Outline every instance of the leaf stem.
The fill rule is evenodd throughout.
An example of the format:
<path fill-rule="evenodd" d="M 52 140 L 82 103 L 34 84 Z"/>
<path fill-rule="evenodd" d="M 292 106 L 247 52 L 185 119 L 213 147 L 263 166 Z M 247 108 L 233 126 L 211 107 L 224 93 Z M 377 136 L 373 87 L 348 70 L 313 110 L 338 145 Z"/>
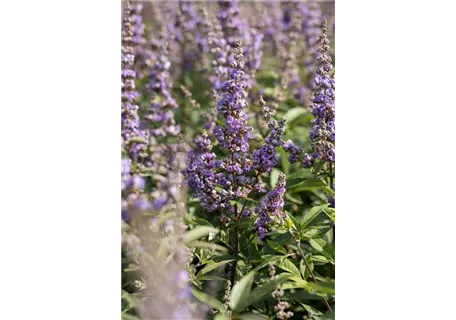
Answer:
<path fill-rule="evenodd" d="M 296 241 L 297 248 L 305 263 L 306 267 L 309 271 L 310 274 L 312 278 L 315 283 L 318 283 L 316 278 L 308 263 L 304 254 L 301 248 L 301 244 L 299 240 L 297 238 Z M 325 304 L 327 308 L 331 313 L 332 311 L 332 310 L 326 298 L 323 297 Z M 292 232 L 290 231 L 293 237 L 294 236 Z"/>

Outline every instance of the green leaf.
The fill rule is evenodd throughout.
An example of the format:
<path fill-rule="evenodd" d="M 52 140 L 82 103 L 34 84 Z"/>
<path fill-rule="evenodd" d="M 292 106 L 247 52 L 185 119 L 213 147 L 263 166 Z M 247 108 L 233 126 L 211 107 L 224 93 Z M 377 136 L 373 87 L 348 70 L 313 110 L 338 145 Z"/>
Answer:
<path fill-rule="evenodd" d="M 313 255 L 312 257 L 314 262 L 319 263 L 334 263 L 331 261 L 326 257 L 322 255 Z"/>
<path fill-rule="evenodd" d="M 320 179 L 308 179 L 303 181 L 300 179 L 296 179 L 289 181 L 289 182 L 286 188 L 288 190 L 293 190 L 294 192 L 309 191 L 320 189 L 325 186 L 324 182 Z"/>
<path fill-rule="evenodd" d="M 135 303 L 133 299 L 129 293 L 127 291 L 123 290 L 122 289 L 121 298 L 127 302 L 129 306 L 134 307 L 135 305 Z"/>
<path fill-rule="evenodd" d="M 312 315 L 321 316 L 324 314 L 320 311 L 310 306 L 305 304 L 301 304 L 307 312 L 311 313 Z"/>
<path fill-rule="evenodd" d="M 225 309 L 224 304 L 214 297 L 196 289 L 191 289 L 191 291 L 194 297 L 200 301 L 217 310 L 224 313 Z"/>
<path fill-rule="evenodd" d="M 300 170 L 298 171 L 293 173 L 287 174 L 287 180 L 291 181 L 292 180 L 300 178 L 301 179 L 307 179 L 312 178 L 312 174 L 308 171 L 310 170 Z"/>
<path fill-rule="evenodd" d="M 290 212 L 286 211 L 285 212 L 287 216 L 292 222 L 295 229 L 300 229 L 299 227 L 300 225 L 296 218 L 290 213 Z"/>
<path fill-rule="evenodd" d="M 293 121 L 302 115 L 303 115 L 310 112 L 305 108 L 301 107 L 296 107 L 287 111 L 283 117 L 285 120 L 286 118 L 286 124 L 290 125 Z"/>
<path fill-rule="evenodd" d="M 219 254 L 221 255 L 213 256 L 211 254 L 210 259 L 210 261 L 218 262 L 226 260 L 235 260 L 236 258 L 237 257 L 231 254 Z"/>
<path fill-rule="evenodd" d="M 331 226 L 329 225 L 315 225 L 307 228 L 305 232 L 302 235 L 303 237 L 312 238 L 316 236 L 317 235 L 319 235 L 327 233 L 331 228 Z"/>
<path fill-rule="evenodd" d="M 254 269 L 254 271 L 258 271 L 270 263 L 275 264 L 277 260 L 281 259 L 281 257 L 280 256 L 272 255 L 264 255 L 260 258 L 262 258 L 262 262 Z"/>
<path fill-rule="evenodd" d="M 208 221 L 204 219 L 200 218 L 196 218 L 195 221 L 198 225 L 203 226 L 209 226 L 214 228 L 214 226 Z"/>
<path fill-rule="evenodd" d="M 335 196 L 335 191 L 330 188 L 326 186 L 325 186 L 322 188 L 324 192 L 328 195 Z"/>
<path fill-rule="evenodd" d="M 284 248 L 278 244 L 273 241 L 270 240 L 266 240 L 267 244 L 274 250 L 284 254 L 286 254 L 288 253 L 285 248 Z"/>
<path fill-rule="evenodd" d="M 129 143 L 140 143 L 147 144 L 147 141 L 140 137 L 136 136 L 134 137 L 133 137 L 126 142 Z"/>
<path fill-rule="evenodd" d="M 204 276 L 198 277 L 198 280 L 201 281 L 210 281 L 214 280 L 221 281 L 226 281 L 226 279 L 222 277 L 214 275 L 210 276 L 206 275 Z"/>
<path fill-rule="evenodd" d="M 290 173 L 289 172 L 290 162 L 289 164 L 288 157 L 289 157 L 287 153 L 282 149 L 284 148 L 281 148 L 278 150 L 280 155 L 283 172 L 286 174 Z"/>
<path fill-rule="evenodd" d="M 332 306 L 331 309 L 333 309 L 333 312 L 329 311 L 326 312 L 321 318 L 321 320 L 336 320 L 336 312 Z"/>
<path fill-rule="evenodd" d="M 193 241 L 187 244 L 188 247 L 203 248 L 204 248 L 221 251 L 223 252 L 227 252 L 228 250 L 227 248 L 217 244 L 208 242 L 200 241 Z"/>
<path fill-rule="evenodd" d="M 306 226 L 308 226 L 312 220 L 316 218 L 325 208 L 329 206 L 329 204 L 327 203 L 322 205 L 316 206 L 310 209 L 304 216 L 301 221 L 301 230 L 304 230 Z"/>
<path fill-rule="evenodd" d="M 141 320 L 141 319 L 133 315 L 126 313 L 122 313 L 121 318 L 123 320 Z"/>
<path fill-rule="evenodd" d="M 285 197 L 286 199 L 291 201 L 292 202 L 297 204 L 301 204 L 302 206 L 303 202 L 301 200 L 295 197 L 294 197 L 289 193 L 285 193 Z"/>
<path fill-rule="evenodd" d="M 239 315 L 239 319 L 242 320 L 268 320 L 269 318 L 267 316 L 259 314 L 249 313 L 247 314 L 245 314 Z"/>
<path fill-rule="evenodd" d="M 278 178 L 280 174 L 280 170 L 279 170 L 275 168 L 271 171 L 270 176 L 270 182 L 271 188 L 274 188 L 277 182 Z"/>
<path fill-rule="evenodd" d="M 293 282 L 288 282 L 282 285 L 282 289 L 284 290 L 293 289 L 298 289 L 296 288 L 304 289 L 307 291 L 309 291 L 311 289 L 310 284 L 306 281 L 301 279 L 301 278 L 292 279 L 295 281 Z"/>
<path fill-rule="evenodd" d="M 185 86 L 189 89 L 193 87 L 193 81 L 189 74 L 187 73 L 189 72 L 184 72 L 184 80 Z"/>
<path fill-rule="evenodd" d="M 135 264 L 129 264 L 127 268 L 124 269 L 124 272 L 133 272 L 139 270 L 139 266 Z"/>
<path fill-rule="evenodd" d="M 290 275 L 282 275 L 282 274 L 275 277 L 277 278 L 269 282 L 252 290 L 246 298 L 240 301 L 238 305 L 238 309 L 241 310 L 246 308 L 258 301 L 260 301 L 265 295 L 269 294 L 274 291 L 277 286 L 278 285 L 284 282 L 290 278 Z"/>
<path fill-rule="evenodd" d="M 247 298 L 250 293 L 252 284 L 254 279 L 255 272 L 251 271 L 239 281 L 235 284 L 231 292 L 231 296 L 230 299 L 233 312 L 234 311 L 240 311 L 239 306 L 242 300 Z"/>
<path fill-rule="evenodd" d="M 276 242 L 276 243 L 283 246 L 287 244 L 291 241 L 293 240 L 293 235 L 289 232 L 285 232 L 273 240 Z"/>
<path fill-rule="evenodd" d="M 309 283 L 309 286 L 318 293 L 326 293 L 331 295 L 335 295 L 335 290 L 334 281 L 330 281 L 332 282 L 325 282 L 313 283 Z"/>
<path fill-rule="evenodd" d="M 312 256 L 310 254 L 306 256 L 306 260 L 310 268 L 310 271 L 308 269 L 303 259 L 301 259 L 300 264 L 300 270 L 304 280 L 305 280 L 310 276 L 310 272 L 314 270 L 314 266 Z"/>
<path fill-rule="evenodd" d="M 231 318 L 223 314 L 217 314 L 216 316 L 215 314 L 214 320 L 231 320 Z"/>
<path fill-rule="evenodd" d="M 286 257 L 282 257 L 280 260 L 275 263 L 277 266 L 286 271 L 288 271 L 300 277 L 301 277 L 300 272 L 296 266 Z"/>
<path fill-rule="evenodd" d="M 203 275 L 213 270 L 218 268 L 223 265 L 234 260 L 235 259 L 229 259 L 231 260 L 219 261 L 221 262 L 207 264 L 198 274 L 199 275 Z"/>
<path fill-rule="evenodd" d="M 301 275 L 302 275 L 304 279 L 308 279 L 305 276 L 307 268 L 306 267 L 302 259 L 301 258 L 300 265 L 300 269 Z"/>
<path fill-rule="evenodd" d="M 264 78 L 271 78 L 275 80 L 279 79 L 280 75 L 275 71 L 271 69 L 263 69 L 265 70 L 260 70 L 259 76 L 263 79 Z"/>
<path fill-rule="evenodd" d="M 211 233 L 217 233 L 220 231 L 217 229 L 212 227 L 206 226 L 199 226 L 195 228 L 186 233 L 183 238 L 183 243 L 187 244 L 192 241 L 197 240 Z"/>
<path fill-rule="evenodd" d="M 237 223 L 238 228 L 242 230 L 243 229 L 251 229 L 254 224 L 255 220 L 254 218 L 241 218 Z"/>
<path fill-rule="evenodd" d="M 332 311 L 329 311 L 329 310 L 322 316 L 321 320 L 335 320 L 335 307 L 333 304 L 331 307 Z"/>
<path fill-rule="evenodd" d="M 334 247 L 330 244 L 329 244 L 324 240 L 320 238 L 312 238 L 310 239 L 309 240 L 309 244 L 316 250 L 331 260 L 334 260 Z"/>
<path fill-rule="evenodd" d="M 298 290 L 295 292 L 288 295 L 287 295 L 290 301 L 297 300 L 297 301 L 312 300 L 323 300 L 323 298 L 322 297 L 315 294 L 309 293 L 309 292 L 305 290 Z M 284 286 L 289 283 L 285 283 L 287 284 L 282 285 L 282 289 L 285 290 Z"/>
<path fill-rule="evenodd" d="M 324 247 L 327 243 L 323 239 L 319 238 L 314 238 L 316 239 L 309 239 L 309 244 L 316 250 L 320 252 L 322 252 L 324 251 Z"/>

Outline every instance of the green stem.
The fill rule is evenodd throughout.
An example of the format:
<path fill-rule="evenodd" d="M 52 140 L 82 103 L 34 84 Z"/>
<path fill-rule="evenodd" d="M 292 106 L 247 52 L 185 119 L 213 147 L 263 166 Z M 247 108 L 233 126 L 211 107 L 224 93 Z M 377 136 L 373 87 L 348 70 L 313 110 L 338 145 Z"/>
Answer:
<path fill-rule="evenodd" d="M 239 241 L 238 228 L 237 221 L 235 221 L 234 231 L 233 242 L 233 253 L 235 257 L 235 261 L 233 262 L 233 266 L 232 266 L 230 279 L 231 283 L 231 289 L 232 289 L 235 283 L 236 279 L 237 256 L 238 255 L 239 247 Z M 237 219 L 238 215 L 237 204 L 235 204 L 235 216 Z"/>
<path fill-rule="evenodd" d="M 301 248 L 301 245 L 299 240 L 297 238 L 296 241 L 297 248 L 305 263 L 307 270 L 309 270 L 309 272 L 312 278 L 315 283 L 318 283 L 316 278 L 308 263 L 304 254 Z M 326 298 L 323 297 L 325 304 L 327 308 L 331 313 L 332 311 L 332 310 Z M 290 230 L 291 235 L 294 237 L 293 233 Z"/>

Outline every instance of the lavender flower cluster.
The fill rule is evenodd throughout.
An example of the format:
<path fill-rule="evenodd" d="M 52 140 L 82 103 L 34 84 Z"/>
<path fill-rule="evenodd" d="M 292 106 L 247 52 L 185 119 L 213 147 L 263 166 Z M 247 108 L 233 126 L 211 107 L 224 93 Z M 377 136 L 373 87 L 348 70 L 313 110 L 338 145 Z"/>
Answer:
<path fill-rule="evenodd" d="M 149 208 L 149 203 L 142 193 L 145 185 L 144 179 L 137 174 L 132 174 L 130 170 L 131 164 L 131 160 L 127 159 L 122 159 L 121 164 L 121 189 L 122 193 L 121 212 L 122 219 L 126 221 L 130 218 L 131 214 L 130 212 L 131 208 L 140 210 L 144 210 Z"/>
<path fill-rule="evenodd" d="M 174 111 L 178 106 L 171 94 L 170 87 L 170 75 L 169 71 L 171 64 L 169 60 L 168 42 L 163 29 L 154 48 L 158 53 L 153 69 L 150 71 L 149 76 L 148 88 L 152 93 L 152 97 L 149 109 L 145 118 L 153 124 L 154 128 L 151 132 L 151 136 L 160 136 L 175 135 L 180 132 L 180 126 L 175 123 Z"/>
<path fill-rule="evenodd" d="M 138 105 L 134 102 L 139 95 L 136 90 L 135 83 L 136 73 L 133 68 L 135 59 L 133 43 L 134 31 L 132 21 L 132 10 L 127 6 L 125 13 L 123 24 L 122 37 L 123 41 L 122 46 L 122 55 L 121 59 L 122 63 L 121 76 L 122 81 L 121 86 L 122 107 L 121 124 L 121 128 L 122 144 L 127 150 L 131 159 L 135 161 L 145 156 L 145 149 L 147 142 L 147 132 L 139 129 L 140 125 L 138 114 Z"/>
<path fill-rule="evenodd" d="M 274 113 L 267 107 L 265 102 L 261 96 L 260 98 L 260 103 L 265 118 L 268 122 L 269 132 L 264 141 L 265 142 L 261 148 L 253 151 L 252 155 L 253 157 L 253 165 L 261 172 L 269 172 L 276 166 L 278 159 L 276 147 L 282 146 L 284 142 L 283 143 L 282 137 L 285 131 L 285 120 L 281 119 L 278 121 L 273 118 Z"/>
<path fill-rule="evenodd" d="M 147 71 L 155 57 L 153 52 L 150 47 L 147 46 L 147 40 L 145 37 L 145 25 L 142 16 L 143 7 L 144 7 L 142 3 L 136 3 L 130 6 L 131 12 L 131 17 L 133 33 L 132 42 L 135 58 L 134 69 L 138 78 L 142 78 L 141 79 L 147 75 Z"/>
<path fill-rule="evenodd" d="M 218 126 L 214 132 L 221 146 L 230 150 L 233 154 L 235 158 L 240 158 L 242 154 L 247 152 L 249 148 L 249 140 L 253 138 L 253 128 L 247 125 L 247 117 L 245 110 L 247 107 L 247 95 L 246 91 L 247 85 L 244 79 L 244 68 L 245 64 L 243 60 L 243 54 L 241 46 L 243 42 L 237 41 L 234 47 L 235 61 L 231 62 L 230 69 L 229 80 L 224 83 L 222 87 L 223 92 L 217 104 L 218 113 L 226 120 L 226 127 Z M 250 167 L 244 168 L 246 172 L 250 170 Z"/>
<path fill-rule="evenodd" d="M 201 204 L 207 211 L 212 212 L 218 210 L 222 210 L 229 207 L 228 191 L 224 190 L 218 192 L 216 187 L 221 184 L 228 184 L 223 173 L 215 173 L 215 169 L 222 167 L 222 163 L 216 160 L 216 155 L 212 151 L 212 145 L 206 132 L 203 132 L 198 147 L 199 151 L 197 154 L 193 148 L 190 149 L 186 160 L 186 167 L 183 173 L 188 178 L 188 186 L 194 190 L 194 197 L 200 199 Z"/>
<path fill-rule="evenodd" d="M 255 74 L 256 70 L 260 67 L 262 55 L 263 54 L 261 49 L 263 37 L 263 34 L 255 28 L 250 26 L 248 22 L 240 17 L 240 9 L 238 0 L 231 0 L 229 1 L 223 0 L 218 2 L 220 8 L 216 15 L 219 20 L 224 40 L 225 38 L 229 49 L 230 48 L 235 48 L 235 43 L 238 41 L 242 41 L 245 45 L 246 58 L 244 68 L 247 88 L 251 88 L 254 84 Z M 235 58 L 236 54 L 233 50 L 229 50 L 227 54 L 229 63 L 232 63 Z"/>
<path fill-rule="evenodd" d="M 204 10 L 203 13 L 205 20 L 205 28 L 206 26 L 208 44 L 210 53 L 212 54 L 214 58 L 212 62 L 213 69 L 213 73 L 209 79 L 211 83 L 213 89 L 216 93 L 220 90 L 222 85 L 226 80 L 228 76 L 228 55 L 230 47 L 224 37 L 222 29 L 218 20 L 214 19 L 210 19 L 206 10 Z"/>
<path fill-rule="evenodd" d="M 313 122 L 313 126 L 310 132 L 310 139 L 312 139 L 314 151 L 313 158 L 329 162 L 335 162 L 335 82 L 331 57 L 326 53 L 330 50 L 329 41 L 326 35 L 327 27 L 326 20 L 322 28 L 322 32 L 317 42 L 322 46 L 318 49 L 319 55 L 317 58 L 319 65 L 316 71 L 315 84 L 317 88 L 313 96 L 312 114 L 316 117 Z"/>
<path fill-rule="evenodd" d="M 243 216 L 251 214 L 249 209 L 238 212 L 237 206 L 233 205 L 231 201 L 247 196 L 250 192 L 255 179 L 247 176 L 252 169 L 253 164 L 249 152 L 249 140 L 253 138 L 252 127 L 247 125 L 247 117 L 245 110 L 247 106 L 243 68 L 244 64 L 241 46 L 242 42 L 238 41 L 233 49 L 236 55 L 230 67 L 229 79 L 222 84 L 220 96 L 217 105 L 218 116 L 224 120 L 225 126 L 218 125 L 213 131 L 217 138 L 220 148 L 224 149 L 230 154 L 225 159 L 217 160 L 216 155 L 212 151 L 212 142 L 208 139 L 208 134 L 204 131 L 198 142 L 197 149 L 191 148 L 186 161 L 187 166 L 183 173 L 187 178 L 189 187 L 194 190 L 194 197 L 199 198 L 203 208 L 209 212 L 219 211 L 222 220 L 239 215 Z"/>
<path fill-rule="evenodd" d="M 260 200 L 260 205 L 256 207 L 255 212 L 259 215 L 256 221 L 256 228 L 261 238 L 264 238 L 267 230 L 271 228 L 272 224 L 273 223 L 286 217 L 285 213 L 283 211 L 285 187 L 286 183 L 286 176 L 281 172 L 274 189 L 270 191 L 267 195 Z"/>
<path fill-rule="evenodd" d="M 315 1 L 311 1 L 309 2 L 302 2 L 299 7 L 300 13 L 301 13 L 302 29 L 304 36 L 307 54 L 305 60 L 304 69 L 306 73 L 307 82 L 306 85 L 300 88 L 300 92 L 303 97 L 312 91 L 316 89 L 315 84 L 316 69 L 318 54 L 318 42 L 320 31 L 320 27 L 323 21 L 321 16 L 321 12 L 319 7 Z"/>
<path fill-rule="evenodd" d="M 327 27 L 326 21 L 322 27 L 318 41 L 320 48 L 318 49 L 319 55 L 317 59 L 318 65 L 316 72 L 315 83 L 316 88 L 312 98 L 312 113 L 315 118 L 312 122 L 312 126 L 309 137 L 312 142 L 313 151 L 312 155 L 306 154 L 302 155 L 303 150 L 291 141 L 287 141 L 284 145 L 284 150 L 290 153 L 289 159 L 290 163 L 300 161 L 303 167 L 310 167 L 317 160 L 325 162 L 330 164 L 335 162 L 335 82 L 331 57 L 326 53 L 330 48 L 328 39 L 326 35 Z"/>

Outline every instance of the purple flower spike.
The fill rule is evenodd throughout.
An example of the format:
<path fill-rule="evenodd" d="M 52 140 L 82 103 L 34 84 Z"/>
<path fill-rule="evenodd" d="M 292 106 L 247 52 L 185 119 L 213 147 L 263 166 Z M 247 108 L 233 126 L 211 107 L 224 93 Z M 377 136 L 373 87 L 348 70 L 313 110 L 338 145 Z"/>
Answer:
<path fill-rule="evenodd" d="M 259 206 L 256 207 L 255 211 L 259 214 L 256 222 L 255 227 L 260 237 L 260 238 L 264 238 L 268 229 L 274 221 L 280 220 L 286 216 L 283 211 L 284 199 L 283 199 L 285 191 L 286 179 L 284 174 L 280 172 L 280 174 L 274 189 L 269 192 L 266 196 L 261 199 Z"/>
<path fill-rule="evenodd" d="M 122 53 L 121 60 L 122 64 L 121 73 L 121 92 L 122 102 L 121 125 L 121 133 L 123 146 L 128 152 L 130 159 L 137 161 L 147 156 L 146 149 L 148 137 L 147 132 L 139 129 L 138 107 L 135 103 L 138 93 L 135 87 L 135 80 L 136 74 L 133 68 L 135 58 L 133 44 L 133 40 L 134 32 L 132 22 L 132 10 L 128 6 L 125 11 L 122 34 Z"/>

